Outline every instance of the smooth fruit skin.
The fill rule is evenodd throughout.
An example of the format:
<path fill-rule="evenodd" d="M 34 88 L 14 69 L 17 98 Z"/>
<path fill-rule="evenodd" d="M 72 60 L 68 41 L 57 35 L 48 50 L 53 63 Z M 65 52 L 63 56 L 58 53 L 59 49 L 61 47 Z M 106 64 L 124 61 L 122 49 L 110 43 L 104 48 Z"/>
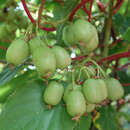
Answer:
<path fill-rule="evenodd" d="M 74 86 L 74 90 L 73 88 L 73 84 L 72 83 L 68 85 L 65 89 L 64 96 L 63 95 L 63 99 L 66 103 L 68 95 L 72 92 L 70 91 L 77 90 L 81 91 L 82 89 L 81 85 L 80 85 L 75 84 Z"/>
<path fill-rule="evenodd" d="M 29 48 L 31 53 L 33 53 L 37 48 L 46 47 L 47 47 L 43 42 L 42 40 L 41 40 L 37 37 L 34 38 L 29 41 Z"/>
<path fill-rule="evenodd" d="M 82 47 L 86 47 L 85 48 L 87 52 L 91 52 L 97 48 L 98 46 L 98 35 L 96 29 L 95 31 L 92 38 L 87 42 L 86 41 L 85 46 Z"/>
<path fill-rule="evenodd" d="M 56 60 L 56 67 L 60 69 L 64 69 L 71 64 L 71 58 L 68 53 L 65 49 L 59 46 L 54 46 L 52 49 L 53 53 L 55 54 Z"/>
<path fill-rule="evenodd" d="M 52 76 L 56 69 L 56 60 L 55 56 L 50 48 L 44 47 L 40 47 L 42 48 L 37 48 L 32 54 L 32 58 L 33 62 L 36 67 L 36 68 L 40 75 L 46 78 L 48 78 Z"/>
<path fill-rule="evenodd" d="M 83 85 L 83 92 L 86 99 L 89 103 L 99 103 L 105 99 L 107 98 L 107 88 L 105 83 L 104 80 L 100 79 L 88 79 L 88 81 L 87 79 Z"/>
<path fill-rule="evenodd" d="M 45 90 L 43 97 L 45 102 L 48 104 L 52 105 L 56 105 L 60 102 L 64 92 L 64 89 L 63 85 L 54 81 L 51 81 Z"/>
<path fill-rule="evenodd" d="M 86 112 L 91 112 L 95 109 L 96 105 L 94 104 L 87 104 L 86 107 Z"/>
<path fill-rule="evenodd" d="M 74 36 L 77 40 L 77 41 L 81 42 L 85 42 L 86 43 L 87 42 L 92 38 L 95 31 L 95 27 L 87 21 L 83 19 L 81 19 L 77 20 L 72 26 L 73 26 L 72 29 L 73 34 L 74 32 Z"/>
<path fill-rule="evenodd" d="M 124 94 L 124 90 L 122 86 L 119 81 L 113 78 L 108 78 L 110 79 L 105 79 L 105 82 L 107 87 L 108 95 L 108 99 L 113 100 L 117 100 L 121 98 L 121 96 L 122 98 Z"/>
<path fill-rule="evenodd" d="M 74 36 L 73 32 L 71 31 L 72 29 L 71 30 L 72 26 L 73 25 L 68 25 L 66 26 L 65 26 L 63 30 L 63 34 L 62 38 L 65 43 L 70 44 L 75 44 L 76 42 L 76 38 Z"/>
<path fill-rule="evenodd" d="M 24 58 L 25 59 L 28 57 L 29 53 L 29 48 L 27 44 L 24 40 L 20 39 L 17 39 L 13 41 L 9 47 L 6 53 L 6 59 L 8 62 L 13 64 L 16 65 L 22 64 L 24 62 Z"/>
<path fill-rule="evenodd" d="M 84 114 L 85 111 L 86 113 L 86 102 L 84 97 L 81 91 L 73 90 L 68 96 L 66 103 L 67 108 L 67 112 L 70 114 L 68 115 L 75 116 L 77 115 L 80 116 Z"/>

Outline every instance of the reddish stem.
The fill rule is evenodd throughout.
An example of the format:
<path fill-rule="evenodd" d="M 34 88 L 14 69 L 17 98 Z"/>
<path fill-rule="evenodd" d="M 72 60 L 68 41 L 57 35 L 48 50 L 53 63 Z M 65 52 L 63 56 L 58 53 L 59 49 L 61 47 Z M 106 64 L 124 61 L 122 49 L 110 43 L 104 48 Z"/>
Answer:
<path fill-rule="evenodd" d="M 45 0 L 42 0 L 42 2 L 39 9 L 38 16 L 38 25 L 42 30 L 49 31 L 55 31 L 57 29 L 55 27 L 47 28 L 42 26 L 41 23 L 42 12 L 44 8 Z"/>
<path fill-rule="evenodd" d="M 21 0 L 22 3 L 25 11 L 28 17 L 31 21 L 34 25 L 36 22 L 31 15 L 29 10 L 26 4 L 25 0 Z M 40 29 L 47 31 L 55 31 L 57 29 L 53 27 L 49 28 L 44 27 L 40 26 L 39 25 Z M 41 10 L 40 8 L 39 11 L 40 15 L 41 15 L 43 9 L 43 6 L 45 2 L 45 0 L 42 0 L 41 7 L 40 5 Z M 40 16 L 39 21 L 41 18 L 41 16 Z"/>
<path fill-rule="evenodd" d="M 125 57 L 130 57 L 130 52 L 125 52 L 123 53 L 117 54 L 103 58 L 98 62 L 99 65 L 103 63 L 101 62 L 107 61 L 111 61 L 119 59 Z M 74 61 L 75 60 L 84 60 L 82 59 L 86 58 L 86 56 L 79 56 L 71 59 Z"/>
<path fill-rule="evenodd" d="M 116 40 L 111 44 L 108 46 L 111 47 L 115 45 L 121 41 L 122 41 L 122 38 L 120 38 Z"/>
<path fill-rule="evenodd" d="M 88 21 L 91 22 L 91 13 L 93 2 L 93 0 L 91 0 L 90 3 L 89 13 L 88 18 L 89 16 Z"/>
<path fill-rule="evenodd" d="M 84 0 L 81 1 L 84 1 L 83 8 L 83 10 L 87 13 L 85 14 L 89 15 L 89 12 L 86 8 L 85 4 L 86 4 Z"/>
<path fill-rule="evenodd" d="M 119 59 L 125 57 L 130 57 L 130 52 L 125 52 L 123 53 L 117 54 L 110 56 L 107 57 L 102 59 L 98 62 L 98 64 L 102 64 L 102 62 L 106 61 L 110 61 Z"/>
<path fill-rule="evenodd" d="M 123 0 L 117 0 L 117 1 L 114 7 L 113 6 L 114 9 L 113 14 L 117 14 L 116 13 L 119 9 L 123 3 L 125 1 Z M 102 1 L 98 0 L 97 1 L 98 6 L 102 12 L 106 13 L 106 8 L 107 8 L 109 4 L 108 3 L 104 6 L 101 2 Z"/>
<path fill-rule="evenodd" d="M 106 10 L 107 6 L 104 6 L 101 2 L 100 0 L 97 0 L 97 3 L 99 8 L 102 12 L 106 13 Z"/>
<path fill-rule="evenodd" d="M 0 49 L 5 50 L 7 50 L 7 48 L 3 46 L 0 46 Z"/>
<path fill-rule="evenodd" d="M 86 58 L 86 56 L 79 56 L 71 59 L 74 61 L 77 60 L 84 60 L 82 59 Z"/>
<path fill-rule="evenodd" d="M 121 85 L 126 86 L 130 86 L 130 83 L 124 83 Z"/>
<path fill-rule="evenodd" d="M 69 20 L 72 21 L 75 14 L 78 10 L 79 9 L 89 0 L 84 0 L 86 1 L 83 0 L 74 8 L 69 17 Z"/>
<path fill-rule="evenodd" d="M 22 3 L 25 11 L 28 17 L 31 21 L 34 25 L 36 21 L 35 21 L 30 13 L 30 12 L 26 4 L 25 0 L 21 0 Z"/>
<path fill-rule="evenodd" d="M 42 0 L 39 10 L 38 15 L 38 24 L 39 28 L 41 25 L 40 21 L 41 22 L 42 13 L 45 2 L 45 0 Z"/>
<path fill-rule="evenodd" d="M 124 1 L 125 0 L 117 0 L 117 1 L 114 7 L 114 12 L 112 13 L 116 14 L 116 13 L 119 9 L 120 8 Z"/>
<path fill-rule="evenodd" d="M 128 63 L 116 69 L 118 70 L 122 70 L 128 67 L 129 65 L 130 67 L 130 63 Z"/>

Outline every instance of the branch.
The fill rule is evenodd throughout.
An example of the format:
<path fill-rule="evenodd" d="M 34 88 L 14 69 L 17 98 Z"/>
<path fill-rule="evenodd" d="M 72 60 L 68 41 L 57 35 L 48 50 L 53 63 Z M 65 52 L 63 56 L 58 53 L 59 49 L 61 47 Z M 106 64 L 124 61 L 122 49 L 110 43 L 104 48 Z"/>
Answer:
<path fill-rule="evenodd" d="M 113 8 L 114 12 L 113 10 L 113 14 L 117 14 L 116 13 L 119 9 L 123 3 L 125 1 L 123 0 L 117 0 L 117 1 L 114 7 Z M 106 8 L 107 8 L 109 3 L 108 3 L 104 6 L 101 2 L 100 0 L 97 0 L 97 3 L 99 8 L 102 12 L 107 13 Z"/>
<path fill-rule="evenodd" d="M 89 1 L 87 0 L 83 0 L 74 8 L 69 17 L 69 21 L 72 21 L 75 14 L 78 10 L 79 9 L 85 4 L 87 4 L 85 3 Z"/>
<path fill-rule="evenodd" d="M 110 56 L 104 58 L 99 61 L 98 64 L 101 65 L 103 63 L 101 62 L 107 61 L 111 61 L 119 59 L 125 57 L 130 57 L 130 52 L 125 52 L 123 53 L 117 54 Z"/>
<path fill-rule="evenodd" d="M 112 8 L 114 8 L 114 12 L 112 13 L 116 14 L 116 13 L 124 2 L 124 0 L 117 0 L 117 1 L 114 7 Z"/>
<path fill-rule="evenodd" d="M 127 63 L 127 64 L 120 66 L 122 67 L 117 68 L 117 70 L 121 70 L 126 69 L 129 65 L 130 67 L 130 63 Z"/>
<path fill-rule="evenodd" d="M 84 56 L 80 56 L 73 58 L 72 57 L 72 61 L 79 60 L 84 60 L 82 59 L 86 58 L 85 54 Z"/>
<path fill-rule="evenodd" d="M 5 50 L 7 50 L 7 48 L 3 46 L 0 46 L 0 49 Z"/>
<path fill-rule="evenodd" d="M 108 4 L 105 5 L 105 6 L 100 2 L 102 1 L 98 0 L 97 1 L 98 6 L 101 11 L 102 12 L 107 13 L 106 10 L 106 9 L 108 6 Z"/>
<path fill-rule="evenodd" d="M 42 2 L 39 9 L 38 14 L 38 25 L 40 28 L 41 29 L 47 31 L 55 31 L 57 29 L 55 27 L 47 28 L 42 26 L 41 23 L 42 12 L 44 7 L 45 1 L 46 0 L 42 0 Z"/>
<path fill-rule="evenodd" d="M 25 0 L 21 0 L 22 3 L 25 11 L 28 17 L 31 21 L 34 25 L 36 21 L 35 21 L 30 13 L 30 12 L 26 4 Z"/>
<path fill-rule="evenodd" d="M 89 16 L 88 21 L 91 22 L 91 13 L 93 2 L 93 0 L 91 0 L 90 3 L 89 13 L 88 18 Z"/>
<path fill-rule="evenodd" d="M 123 83 L 122 85 L 125 87 L 126 86 L 130 86 L 130 83 Z"/>
<path fill-rule="evenodd" d="M 36 22 L 33 18 L 26 4 L 25 0 L 21 0 L 22 3 L 25 11 L 28 17 L 34 25 L 35 23 L 36 25 Z M 40 29 L 47 31 L 55 31 L 57 29 L 53 27 L 52 28 L 48 28 L 40 26 L 39 25 Z M 40 16 L 42 12 L 44 3 L 42 3 L 46 1 L 44 0 L 42 0 L 42 2 L 39 10 Z M 41 19 L 41 15 L 40 18 L 39 21 Z"/>
<path fill-rule="evenodd" d="M 111 61 L 119 59 L 125 57 L 130 57 L 130 52 L 125 52 L 123 53 L 117 54 L 103 58 L 99 61 L 98 62 L 99 66 L 100 65 L 104 62 L 107 61 Z M 74 61 L 78 60 L 82 60 L 86 58 L 88 56 L 78 56 L 74 58 L 71 59 Z"/>

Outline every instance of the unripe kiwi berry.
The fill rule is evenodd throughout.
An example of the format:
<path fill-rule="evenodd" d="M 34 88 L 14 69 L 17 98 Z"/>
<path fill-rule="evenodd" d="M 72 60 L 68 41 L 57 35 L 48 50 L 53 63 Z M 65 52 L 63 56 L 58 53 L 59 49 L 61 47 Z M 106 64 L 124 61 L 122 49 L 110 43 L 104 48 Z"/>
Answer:
<path fill-rule="evenodd" d="M 123 87 L 117 79 L 113 78 L 108 78 L 110 79 L 105 79 L 105 82 L 107 87 L 108 95 L 108 99 L 113 100 L 117 100 L 121 98 L 122 96 L 123 98 L 124 92 L 124 88 Z"/>
<path fill-rule="evenodd" d="M 74 90 L 70 92 L 67 99 L 66 103 L 67 109 L 67 113 L 68 111 L 69 115 L 73 116 L 73 117 L 77 115 L 80 116 L 82 116 L 86 111 L 86 102 L 84 97 L 81 91 L 75 90 Z"/>
<path fill-rule="evenodd" d="M 50 48 L 46 47 L 41 47 L 40 49 L 40 47 L 36 49 L 32 54 L 32 58 L 33 62 L 36 67 L 37 70 L 42 77 L 47 78 L 51 77 L 55 71 L 56 69 L 56 59 L 54 54 Z"/>
<path fill-rule="evenodd" d="M 65 89 L 64 96 L 63 95 L 63 99 L 66 103 L 67 99 L 67 98 L 71 91 L 76 90 L 82 91 L 80 90 L 82 90 L 81 85 L 74 84 L 74 87 L 72 83 L 68 85 Z"/>
<path fill-rule="evenodd" d="M 83 92 L 86 99 L 89 103 L 99 103 L 105 99 L 107 98 L 107 88 L 105 83 L 104 80 L 100 79 L 88 79 L 88 81 L 87 79 L 83 85 Z"/>
<path fill-rule="evenodd" d="M 28 57 L 29 53 L 29 49 L 28 45 L 24 40 L 20 39 L 17 39 L 13 41 L 9 47 L 6 53 L 6 59 L 8 62 L 13 64 L 16 65 L 22 64 L 27 57 Z"/>
<path fill-rule="evenodd" d="M 86 112 L 91 112 L 95 109 L 96 105 L 94 104 L 87 104 L 86 107 Z"/>
<path fill-rule="evenodd" d="M 93 39 L 93 34 L 95 31 L 95 27 L 87 21 L 83 19 L 79 19 L 76 21 L 75 22 L 72 26 L 72 32 L 74 33 L 74 37 L 80 42 L 86 42 L 84 43 L 88 42 L 92 37 Z"/>
<path fill-rule="evenodd" d="M 47 47 L 43 42 L 44 41 L 40 40 L 40 38 L 36 37 L 32 39 L 29 41 L 29 48 L 31 53 L 36 52 L 34 51 L 38 48 Z"/>
<path fill-rule="evenodd" d="M 63 95 L 64 89 L 63 85 L 54 81 L 51 81 L 45 90 L 43 97 L 45 102 L 50 105 L 58 105 L 56 104 L 60 103 L 61 99 Z"/>
<path fill-rule="evenodd" d="M 77 42 L 74 36 L 71 28 L 72 28 L 72 25 L 68 25 L 64 27 L 63 31 L 63 35 L 62 38 L 63 36 L 63 41 L 68 44 L 75 44 Z"/>
<path fill-rule="evenodd" d="M 68 53 L 65 49 L 59 46 L 54 46 L 52 49 L 53 53 L 55 54 L 56 60 L 56 67 L 60 69 L 64 69 L 71 64 L 71 58 Z"/>

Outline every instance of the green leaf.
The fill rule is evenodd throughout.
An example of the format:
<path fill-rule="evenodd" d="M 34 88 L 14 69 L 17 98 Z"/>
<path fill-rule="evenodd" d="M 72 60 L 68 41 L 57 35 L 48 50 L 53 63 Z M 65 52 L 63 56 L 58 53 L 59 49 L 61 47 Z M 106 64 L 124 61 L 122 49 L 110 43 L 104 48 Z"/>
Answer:
<path fill-rule="evenodd" d="M 59 6 L 55 7 L 55 10 L 53 11 L 54 15 L 54 19 L 53 20 L 55 21 L 63 19 L 68 16 L 77 4 L 78 2 L 78 0 L 66 0 L 64 4 L 64 6 Z"/>
<path fill-rule="evenodd" d="M 20 71 L 23 67 L 25 65 L 20 65 L 15 67 L 12 69 L 11 70 L 9 66 L 11 65 L 7 65 L 4 69 L 0 74 L 0 86 L 4 84 L 13 78 L 14 78 L 14 77 L 18 71 Z"/>
<path fill-rule="evenodd" d="M 124 32 L 123 38 L 128 41 L 130 42 L 130 26 L 125 33 Z"/>
<path fill-rule="evenodd" d="M 117 112 L 110 106 L 105 106 L 107 107 L 101 107 L 99 110 L 100 115 L 98 119 L 95 121 L 95 125 L 97 126 L 98 125 L 101 129 L 102 130 L 118 130 L 118 122 L 117 118 L 118 120 L 117 116 Z"/>
<path fill-rule="evenodd" d="M 29 80 L 33 79 L 31 78 L 36 78 L 36 76 L 37 76 L 35 71 L 28 71 L 26 72 L 22 75 L 21 75 L 16 78 L 14 78 L 3 85 L 0 86 L 0 103 L 4 103 L 8 97 L 8 96 L 14 92 L 16 88 L 20 86 L 22 84 L 24 84 L 24 81 Z"/>
<path fill-rule="evenodd" d="M 75 130 L 90 130 L 91 123 L 92 119 L 92 117 L 90 113 L 87 113 L 87 114 L 86 118 L 85 116 L 81 117 L 81 118 L 76 127 Z"/>
<path fill-rule="evenodd" d="M 120 110 L 121 115 L 125 117 L 126 120 L 130 121 L 130 104 L 126 104 L 122 106 Z"/>
<path fill-rule="evenodd" d="M 127 52 L 129 48 L 129 46 L 128 48 L 129 43 L 125 41 L 120 41 L 118 44 L 117 46 L 117 44 L 113 46 L 109 49 L 109 55 L 118 54 L 123 52 Z"/>
<path fill-rule="evenodd" d="M 13 94 L 9 96 L 7 101 L 4 105 L 2 109 L 2 113 L 0 115 L 0 130 L 23 130 L 21 129 L 28 130 L 35 130 L 33 129 L 42 130 L 73 130 L 71 129 L 75 126 L 75 122 L 71 120 L 71 118 L 67 113 L 65 107 L 64 108 L 62 104 L 60 104 L 50 110 L 48 110 L 47 106 L 43 101 L 42 95 L 45 87 L 47 86 L 40 80 L 23 80 L 23 82 L 21 77 L 21 83 L 18 84 L 18 87 Z M 18 82 L 20 82 L 19 79 Z"/>
<path fill-rule="evenodd" d="M 117 72 L 119 79 L 119 81 L 123 84 L 130 83 L 130 75 L 127 74 L 126 71 L 118 71 L 118 74 Z M 126 95 L 130 93 L 130 85 L 128 86 L 124 86 L 125 94 Z"/>

